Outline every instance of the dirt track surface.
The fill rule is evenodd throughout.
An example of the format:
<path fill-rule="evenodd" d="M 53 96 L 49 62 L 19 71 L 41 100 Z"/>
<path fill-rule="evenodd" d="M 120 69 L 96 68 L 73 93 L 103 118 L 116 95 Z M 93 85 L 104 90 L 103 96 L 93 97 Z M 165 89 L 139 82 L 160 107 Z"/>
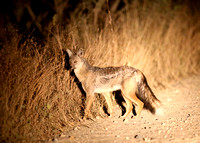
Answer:
<path fill-rule="evenodd" d="M 91 122 L 91 120 L 83 121 L 82 124 L 76 127 L 72 130 L 58 138 L 56 138 L 53 142 L 65 143 L 68 142 L 78 142 L 82 143 L 87 142 L 106 142 L 110 143 L 115 142 L 119 143 L 130 142 L 191 142 L 200 143 L 200 76 L 194 76 L 194 77 L 186 79 L 179 81 L 175 84 L 172 84 L 169 88 L 162 91 L 156 93 L 157 97 L 162 101 L 163 105 L 164 116 L 155 116 L 148 112 L 144 110 L 142 111 L 141 116 L 137 119 L 131 119 L 131 114 L 128 118 L 128 122 L 123 122 L 122 119 L 118 118 L 121 113 L 121 109 L 117 106 L 114 107 L 114 118 L 102 118 L 100 117 Z"/>

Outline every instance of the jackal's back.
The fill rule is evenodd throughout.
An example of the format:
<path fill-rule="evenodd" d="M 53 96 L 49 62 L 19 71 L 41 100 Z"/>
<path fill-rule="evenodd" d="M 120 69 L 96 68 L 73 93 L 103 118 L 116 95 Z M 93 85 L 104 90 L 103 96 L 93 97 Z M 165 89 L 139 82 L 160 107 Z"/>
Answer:
<path fill-rule="evenodd" d="M 104 68 L 94 67 L 91 69 L 95 74 L 96 78 L 94 86 L 95 88 L 95 92 L 99 93 L 111 91 L 117 90 L 121 89 L 122 83 L 123 81 L 132 76 L 132 74 L 136 71 L 138 71 L 135 68 L 126 66 L 123 66 L 119 67 L 108 67 Z"/>

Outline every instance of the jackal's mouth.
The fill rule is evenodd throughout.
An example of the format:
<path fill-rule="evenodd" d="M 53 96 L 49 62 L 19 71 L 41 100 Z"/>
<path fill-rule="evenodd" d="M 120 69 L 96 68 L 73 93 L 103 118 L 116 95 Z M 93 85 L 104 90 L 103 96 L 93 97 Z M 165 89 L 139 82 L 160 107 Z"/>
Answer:
<path fill-rule="evenodd" d="M 71 69 L 75 69 L 75 65 L 74 65 L 70 63 L 70 65 Z"/>
<path fill-rule="evenodd" d="M 70 68 L 73 69 L 75 68 L 75 66 L 72 61 L 69 61 Z"/>

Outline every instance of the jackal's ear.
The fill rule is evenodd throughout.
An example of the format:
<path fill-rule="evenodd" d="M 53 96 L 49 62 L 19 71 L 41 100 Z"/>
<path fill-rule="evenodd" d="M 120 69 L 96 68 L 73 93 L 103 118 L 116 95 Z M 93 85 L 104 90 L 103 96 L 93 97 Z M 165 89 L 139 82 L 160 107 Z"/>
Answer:
<path fill-rule="evenodd" d="M 69 49 L 68 49 L 66 50 L 70 58 L 73 54 Z"/>
<path fill-rule="evenodd" d="M 84 53 L 83 49 L 79 49 L 77 53 L 78 56 L 82 57 L 84 54 Z"/>

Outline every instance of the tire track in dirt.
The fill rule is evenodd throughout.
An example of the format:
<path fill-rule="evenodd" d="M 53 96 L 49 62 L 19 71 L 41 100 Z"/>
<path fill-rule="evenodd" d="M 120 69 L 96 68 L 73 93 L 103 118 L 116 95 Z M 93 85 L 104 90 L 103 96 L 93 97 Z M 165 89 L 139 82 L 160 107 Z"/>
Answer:
<path fill-rule="evenodd" d="M 122 119 L 118 118 L 121 113 L 121 109 L 117 106 L 114 107 L 114 114 L 113 118 L 101 118 L 99 117 L 93 121 L 89 120 L 82 122 L 82 124 L 58 138 L 53 141 L 54 142 L 64 143 L 69 142 L 78 142 L 82 143 L 91 142 L 115 142 L 119 143 L 124 142 L 184 142 L 190 142 L 200 143 L 200 80 L 200 76 L 194 76 L 194 77 L 182 80 L 176 83 L 171 85 L 168 89 L 161 91 L 155 95 L 162 101 L 164 110 L 164 116 L 159 117 L 152 115 L 148 112 L 144 110 L 141 115 L 138 119 L 131 119 L 131 116 L 128 117 L 128 122 L 123 122 Z"/>

